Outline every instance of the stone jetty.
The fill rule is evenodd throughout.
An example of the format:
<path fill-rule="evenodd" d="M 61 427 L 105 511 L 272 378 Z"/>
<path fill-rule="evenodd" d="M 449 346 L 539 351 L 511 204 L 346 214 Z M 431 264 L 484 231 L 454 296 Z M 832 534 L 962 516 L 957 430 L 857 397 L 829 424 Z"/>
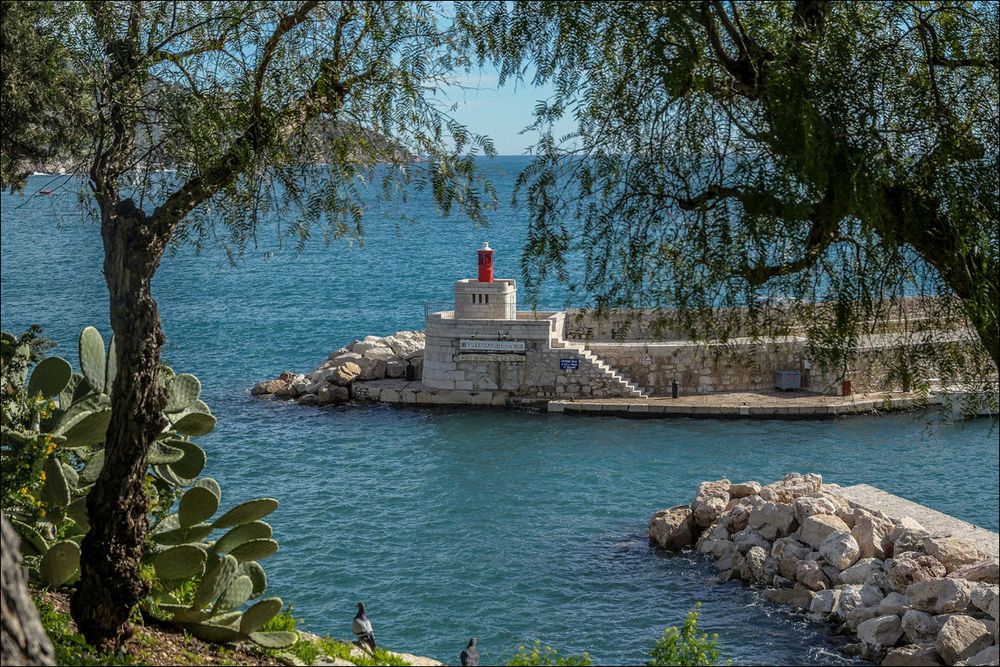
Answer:
<path fill-rule="evenodd" d="M 276 378 L 256 384 L 250 392 L 254 395 L 270 395 L 280 399 L 294 400 L 304 405 L 323 405 L 343 403 L 351 399 L 354 393 L 355 384 L 388 379 L 418 380 L 422 377 L 424 350 L 424 333 L 415 331 L 400 331 L 388 336 L 366 336 L 332 352 L 318 367 L 306 374 L 285 371 Z"/>
<path fill-rule="evenodd" d="M 708 481 L 701 484 L 692 503 L 658 511 L 649 522 L 650 542 L 669 550 L 692 547 L 713 557 L 721 581 L 738 578 L 761 590 L 767 600 L 802 610 L 814 619 L 830 622 L 841 632 L 856 635 L 858 641 L 844 649 L 884 665 L 998 665 L 998 535 L 865 485 L 844 488 L 824 482 L 819 474 L 791 474 L 774 483 Z"/>

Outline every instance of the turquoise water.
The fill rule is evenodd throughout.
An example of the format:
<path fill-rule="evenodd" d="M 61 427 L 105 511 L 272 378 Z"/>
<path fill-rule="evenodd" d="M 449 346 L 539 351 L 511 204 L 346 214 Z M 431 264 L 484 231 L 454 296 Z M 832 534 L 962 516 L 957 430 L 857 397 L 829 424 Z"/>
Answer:
<path fill-rule="evenodd" d="M 447 302 L 454 279 L 474 274 L 476 245 L 487 238 L 497 250 L 497 276 L 516 277 L 525 221 L 506 206 L 494 216 L 489 231 L 459 220 L 442 220 L 419 198 L 407 209 L 416 215 L 414 224 L 397 222 L 394 208 L 373 203 L 365 249 L 313 242 L 300 254 L 279 247 L 272 228 L 261 229 L 257 246 L 234 268 L 214 249 L 199 257 L 186 250 L 165 259 L 154 285 L 168 340 L 164 356 L 176 369 L 197 372 L 220 425 L 201 442 L 209 452 L 209 472 L 223 484 L 223 506 L 261 494 L 282 500 L 272 520 L 282 550 L 266 562 L 272 592 L 293 603 L 312 631 L 347 637 L 356 601 L 366 601 L 380 644 L 453 661 L 470 636 L 479 636 L 483 664 L 507 659 L 519 644 L 537 640 L 569 652 L 588 650 L 599 663 L 640 663 L 662 627 L 678 623 L 695 602 L 701 600 L 703 628 L 717 633 L 724 656 L 738 664 L 843 663 L 824 627 L 787 614 L 737 583 L 708 584 L 712 566 L 694 555 L 662 556 L 647 545 L 644 525 L 654 510 L 689 500 L 699 480 L 723 477 L 769 481 L 789 471 L 816 471 L 841 484 L 867 482 L 994 530 L 998 528 L 998 434 L 986 419 L 954 425 L 925 414 L 815 422 L 674 420 L 638 421 L 479 409 L 408 409 L 389 407 L 308 408 L 249 397 L 249 386 L 286 369 L 307 370 L 350 339 L 422 326 L 423 302 Z M 98 228 L 82 221 L 71 193 L 31 199 L 3 194 L 0 320 L 7 331 L 38 321 L 75 363 L 75 336 L 88 323 L 109 334 Z M 523 160 L 501 159 L 490 165 L 502 197 Z M 542 306 L 561 307 L 567 298 L 557 285 L 547 287 Z M 49 178 L 34 177 L 28 190 L 44 188 Z"/>

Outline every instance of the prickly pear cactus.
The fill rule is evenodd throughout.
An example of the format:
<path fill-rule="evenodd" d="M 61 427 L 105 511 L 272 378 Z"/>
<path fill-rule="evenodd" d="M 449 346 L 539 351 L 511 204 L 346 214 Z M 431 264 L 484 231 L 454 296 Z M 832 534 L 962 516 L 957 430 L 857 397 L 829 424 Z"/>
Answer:
<path fill-rule="evenodd" d="M 223 489 L 214 479 L 199 477 L 206 466 L 206 452 L 190 438 L 206 435 L 214 429 L 216 420 L 201 397 L 201 382 L 192 374 L 175 372 L 164 365 L 159 374 L 168 399 L 164 412 L 167 425 L 148 453 L 148 490 L 153 501 L 144 565 L 152 573 L 155 600 L 151 611 L 206 640 L 219 642 L 252 641 L 270 648 L 283 648 L 298 640 L 294 632 L 261 632 L 261 628 L 283 608 L 280 598 L 260 599 L 266 590 L 268 578 L 259 562 L 279 549 L 270 525 L 262 520 L 279 506 L 274 498 L 258 498 L 239 503 L 218 516 Z M 89 528 L 86 506 L 87 493 L 99 478 L 104 464 L 103 443 L 112 412 L 111 395 L 116 373 L 115 338 L 106 349 L 101 333 L 89 326 L 79 336 L 80 373 L 75 373 L 69 363 L 58 357 L 44 358 L 27 376 L 29 350 L 11 349 L 24 358 L 24 373 L 14 378 L 33 395 L 55 407 L 29 432 L 3 430 L 3 438 L 27 446 L 45 445 L 47 453 L 38 494 L 45 518 L 34 523 L 5 508 L 22 539 L 22 547 L 33 579 L 53 588 L 72 583 L 79 577 L 79 543 Z M 188 584 L 196 581 L 192 599 Z M 4 334 L 5 349 L 12 344 Z"/>

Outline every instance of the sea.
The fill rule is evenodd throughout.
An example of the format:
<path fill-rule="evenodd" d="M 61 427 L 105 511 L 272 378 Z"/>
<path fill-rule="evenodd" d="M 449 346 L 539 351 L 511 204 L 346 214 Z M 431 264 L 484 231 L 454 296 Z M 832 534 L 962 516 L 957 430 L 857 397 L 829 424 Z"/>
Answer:
<path fill-rule="evenodd" d="M 509 201 L 514 180 L 529 158 L 500 157 L 480 163 L 501 199 L 484 227 L 438 213 L 424 193 L 414 192 L 406 204 L 384 202 L 377 187 L 366 201 L 363 242 L 314 239 L 300 248 L 283 234 L 289 221 L 262 220 L 254 242 L 235 261 L 213 241 L 200 252 L 188 246 L 166 255 L 153 283 L 167 340 L 162 356 L 176 371 L 196 373 L 219 427 L 198 442 L 209 452 L 205 474 L 221 482 L 223 508 L 260 495 L 278 498 L 281 506 L 269 517 L 281 550 L 265 561 L 270 592 L 292 605 L 305 630 L 348 639 L 356 602 L 365 601 L 379 645 L 454 662 L 470 637 L 478 637 L 482 664 L 499 664 L 536 640 L 566 655 L 587 651 L 596 664 L 643 664 L 657 638 L 699 604 L 699 628 L 716 635 L 722 658 L 736 664 L 853 664 L 836 650 L 847 640 L 831 635 L 828 627 L 772 604 L 739 582 L 712 583 L 713 565 L 698 553 L 664 554 L 648 545 L 646 522 L 659 509 L 690 501 L 700 480 L 718 479 L 772 481 L 789 472 L 819 472 L 829 483 L 873 485 L 995 531 L 999 528 L 997 425 L 988 418 L 955 422 L 935 412 L 849 417 L 826 421 L 632 420 L 486 408 L 373 406 L 308 407 L 250 396 L 251 385 L 287 370 L 309 372 L 333 350 L 365 335 L 422 329 L 425 309 L 447 306 L 455 279 L 476 275 L 476 248 L 485 240 L 495 249 L 495 275 L 519 278 L 528 214 Z M 88 324 L 111 336 L 99 229 L 78 202 L 79 179 L 32 176 L 24 193 L 0 195 L 0 326 L 15 333 L 36 322 L 59 344 L 55 351 L 77 365 L 76 337 Z M 550 281 L 543 286 L 539 309 L 588 305 L 565 285 Z"/>

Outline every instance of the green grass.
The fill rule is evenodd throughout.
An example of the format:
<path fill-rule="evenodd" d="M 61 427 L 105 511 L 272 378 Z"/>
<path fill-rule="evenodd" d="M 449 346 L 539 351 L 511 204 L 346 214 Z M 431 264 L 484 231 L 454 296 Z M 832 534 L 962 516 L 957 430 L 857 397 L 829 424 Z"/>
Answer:
<path fill-rule="evenodd" d="M 33 596 L 44 628 L 54 647 L 57 664 L 69 666 L 86 665 L 108 665 L 113 666 L 133 664 L 131 657 L 123 652 L 105 653 L 99 651 L 87 643 L 83 636 L 71 630 L 70 615 L 59 612 L 56 608 L 39 596 Z"/>
<path fill-rule="evenodd" d="M 350 642 L 334 639 L 328 635 L 315 640 L 301 639 L 290 648 L 278 650 L 268 650 L 267 653 L 277 656 L 282 653 L 290 653 L 307 665 L 311 664 L 321 655 L 348 660 L 359 666 L 387 665 L 392 666 L 407 666 L 409 663 L 383 649 L 376 649 L 373 655 L 366 654 L 362 657 L 350 654 L 353 646 Z M 295 631 L 299 620 L 294 616 L 292 606 L 289 607 L 271 619 L 262 627 L 262 631 Z"/>

